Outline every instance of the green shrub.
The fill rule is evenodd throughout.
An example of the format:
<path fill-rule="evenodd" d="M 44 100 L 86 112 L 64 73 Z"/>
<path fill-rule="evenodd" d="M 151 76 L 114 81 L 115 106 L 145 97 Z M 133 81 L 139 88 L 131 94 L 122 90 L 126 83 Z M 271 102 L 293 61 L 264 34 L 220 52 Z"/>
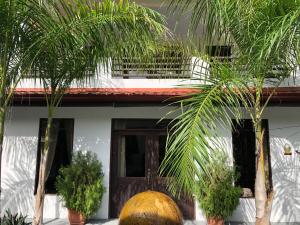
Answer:
<path fill-rule="evenodd" d="M 219 155 L 209 163 L 208 163 L 206 168 L 210 175 L 204 175 L 202 181 L 197 183 L 199 184 L 196 188 L 196 196 L 201 208 L 204 212 L 207 218 L 212 218 L 225 219 L 231 215 L 239 203 L 239 197 L 241 196 L 242 190 L 241 188 L 233 186 L 234 181 L 235 177 L 235 170 L 231 167 L 230 167 L 226 161 L 227 158 L 223 155 Z"/>
<path fill-rule="evenodd" d="M 104 175 L 102 171 L 102 165 L 97 159 L 96 155 L 90 152 L 84 153 L 80 152 L 76 152 L 73 156 L 70 166 L 60 169 L 59 174 L 56 181 L 56 187 L 58 194 L 64 202 L 66 207 L 80 213 L 82 213 L 85 218 L 88 218 L 96 212 L 100 205 L 105 189 L 103 183 Z"/>
<path fill-rule="evenodd" d="M 2 219 L 0 219 L 0 225 L 28 225 L 32 224 L 30 222 L 26 222 L 27 217 L 22 215 L 23 214 L 17 214 L 19 213 L 13 214 L 9 211 L 11 210 L 7 210 L 4 215 Z"/>

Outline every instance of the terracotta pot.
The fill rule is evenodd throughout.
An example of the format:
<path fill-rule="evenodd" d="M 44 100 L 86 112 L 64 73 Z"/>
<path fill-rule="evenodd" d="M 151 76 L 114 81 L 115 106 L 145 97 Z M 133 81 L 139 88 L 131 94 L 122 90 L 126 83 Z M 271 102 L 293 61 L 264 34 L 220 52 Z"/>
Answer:
<path fill-rule="evenodd" d="M 208 218 L 207 221 L 208 225 L 224 225 L 224 219 L 216 218 Z"/>
<path fill-rule="evenodd" d="M 71 209 L 68 209 L 68 217 L 70 225 L 84 225 L 86 220 L 85 219 L 83 215 L 82 214 L 75 211 Z"/>

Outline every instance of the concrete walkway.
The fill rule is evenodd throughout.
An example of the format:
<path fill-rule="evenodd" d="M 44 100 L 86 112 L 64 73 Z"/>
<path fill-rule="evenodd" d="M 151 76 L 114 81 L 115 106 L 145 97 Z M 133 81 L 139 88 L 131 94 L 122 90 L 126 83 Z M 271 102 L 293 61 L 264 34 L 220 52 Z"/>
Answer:
<path fill-rule="evenodd" d="M 116 219 L 112 220 L 92 220 L 87 222 L 86 225 L 118 225 L 118 220 Z M 52 220 L 46 220 L 44 221 L 44 225 L 69 225 L 68 221 L 64 219 L 54 219 Z M 184 225 L 206 225 L 206 223 L 202 222 L 185 221 Z"/>
<path fill-rule="evenodd" d="M 114 220 L 94 220 L 88 221 L 86 225 L 118 225 L 118 220 L 116 219 Z M 45 219 L 44 224 L 45 225 L 69 225 L 68 221 L 65 219 Z M 206 225 L 206 222 L 194 221 L 186 221 L 185 220 L 184 225 Z M 254 225 L 254 223 L 246 222 L 226 222 L 226 225 Z M 272 225 L 300 225 L 300 222 L 295 222 L 293 223 L 272 223 Z"/>

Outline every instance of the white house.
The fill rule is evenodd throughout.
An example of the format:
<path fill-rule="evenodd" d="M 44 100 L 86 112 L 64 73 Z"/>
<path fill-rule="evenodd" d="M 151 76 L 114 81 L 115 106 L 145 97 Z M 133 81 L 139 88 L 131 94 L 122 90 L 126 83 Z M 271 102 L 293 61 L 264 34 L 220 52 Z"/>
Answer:
<path fill-rule="evenodd" d="M 165 191 L 164 178 L 158 177 L 157 170 L 165 151 L 166 131 L 167 120 L 159 124 L 155 123 L 167 114 L 172 108 L 165 105 L 174 97 L 186 94 L 191 90 L 178 88 L 178 84 L 189 83 L 189 77 L 193 76 L 192 67 L 179 65 L 168 68 L 162 63 L 151 71 L 134 72 L 123 64 L 114 65 L 110 72 L 103 72 L 93 79 L 90 83 L 83 86 L 74 86 L 68 91 L 56 113 L 56 122 L 60 124 L 56 154 L 50 177 L 46 185 L 46 196 L 44 212 L 44 218 L 67 218 L 67 212 L 56 195 L 53 184 L 59 166 L 68 164 L 71 151 L 86 150 L 95 152 L 102 163 L 105 177 L 106 192 L 96 218 L 117 218 L 120 209 L 124 203 L 130 196 L 147 189 Z M 29 79 L 22 81 L 17 89 L 11 109 L 6 121 L 2 173 L 2 201 L 1 210 L 10 209 L 14 212 L 20 212 L 33 217 L 34 195 L 37 179 L 40 144 L 43 140 L 44 120 L 47 116 L 43 93 L 40 85 Z M 300 166 L 300 87 L 295 82 L 288 80 L 278 89 L 265 113 L 265 123 L 268 128 L 268 143 L 271 157 L 272 177 L 275 194 L 271 218 L 272 222 L 300 222 L 300 177 L 298 173 Z M 241 174 L 240 184 L 248 188 L 253 188 L 253 178 L 255 154 L 252 150 L 253 138 L 251 126 L 245 119 L 244 125 L 239 127 L 239 135 L 232 130 L 222 130 L 222 135 L 231 159 L 243 163 Z M 246 198 L 241 198 L 239 206 L 230 219 L 232 221 L 255 221 L 255 207 L 253 195 Z M 177 202 L 187 219 L 205 220 L 195 201 L 191 199 L 182 199 Z M 143 3 L 164 13 L 167 9 L 159 6 L 161 1 L 156 0 Z M 187 22 L 183 21 L 177 26 L 179 35 L 185 32 Z M 292 155 L 285 155 L 283 149 L 285 145 L 289 145 L 292 149 Z M 170 27 L 175 25 L 175 18 L 169 18 Z M 243 146 L 243 153 L 237 151 L 236 146 Z"/>

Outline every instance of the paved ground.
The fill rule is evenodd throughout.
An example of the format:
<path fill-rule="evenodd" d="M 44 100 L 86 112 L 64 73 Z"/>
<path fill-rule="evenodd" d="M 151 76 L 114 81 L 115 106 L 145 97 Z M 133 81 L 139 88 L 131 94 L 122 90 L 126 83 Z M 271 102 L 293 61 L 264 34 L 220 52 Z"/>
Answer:
<path fill-rule="evenodd" d="M 88 221 L 86 225 L 118 225 L 118 220 L 95 220 L 93 221 Z M 45 220 L 44 223 L 46 225 L 68 225 L 68 221 L 66 220 L 60 219 L 56 219 L 58 220 Z M 202 222 L 185 221 L 184 225 L 206 225 L 206 223 Z"/>
<path fill-rule="evenodd" d="M 118 225 L 118 220 L 95 220 L 93 221 L 88 221 L 86 225 Z M 68 225 L 68 221 L 66 220 L 60 219 L 56 219 L 58 220 L 45 220 L 44 224 L 47 225 Z M 185 225 L 206 225 L 206 223 L 198 223 L 190 221 L 185 221 Z"/>
<path fill-rule="evenodd" d="M 96 220 L 92 221 L 90 221 L 86 224 L 89 225 L 118 225 L 118 220 Z M 55 219 L 51 220 L 45 220 L 44 223 L 46 225 L 67 225 L 69 224 L 67 220 L 61 219 Z M 206 225 L 206 223 L 205 222 L 191 221 L 185 221 L 184 224 L 187 225 Z M 226 222 L 227 225 L 254 225 L 254 223 L 238 222 Z M 272 223 L 272 225 L 300 225 L 300 222 L 296 222 L 294 223 Z"/>

